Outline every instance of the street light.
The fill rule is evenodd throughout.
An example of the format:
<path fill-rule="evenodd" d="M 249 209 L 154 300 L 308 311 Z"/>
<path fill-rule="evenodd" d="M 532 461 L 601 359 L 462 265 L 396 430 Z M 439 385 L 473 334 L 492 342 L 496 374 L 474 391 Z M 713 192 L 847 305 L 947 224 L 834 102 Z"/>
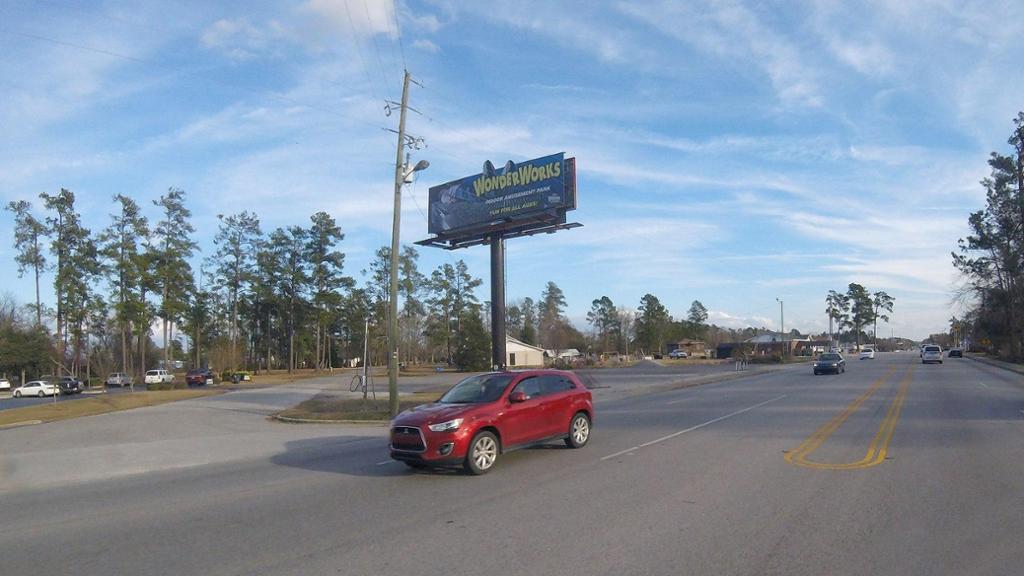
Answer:
<path fill-rule="evenodd" d="M 409 169 L 409 158 L 407 154 L 405 163 L 397 167 L 394 194 L 394 202 L 393 225 L 390 260 L 389 289 L 389 318 L 388 341 L 389 356 L 388 365 L 389 387 L 389 408 L 391 416 L 397 415 L 398 409 L 398 391 L 397 387 L 398 371 L 398 322 L 397 313 L 398 267 L 401 197 L 401 188 L 404 182 L 408 181 L 414 173 L 429 168 L 429 161 L 421 160 Z M 404 107 L 405 101 L 403 97 L 403 107 L 401 131 L 404 131 Z M 402 138 L 400 133 L 399 144 L 399 161 L 401 160 Z"/>
<path fill-rule="evenodd" d="M 408 158 L 406 164 L 404 168 L 405 172 L 403 179 L 403 183 L 412 183 L 411 177 L 413 173 L 424 170 L 424 169 L 428 168 L 430 164 L 427 160 L 420 160 L 415 166 L 410 169 L 408 167 Z"/>
<path fill-rule="evenodd" d="M 780 303 L 780 328 L 781 340 L 783 344 L 783 356 L 788 355 L 788 350 L 785 344 L 784 335 L 785 337 L 784 322 L 784 306 L 783 301 L 776 296 L 776 300 Z"/>

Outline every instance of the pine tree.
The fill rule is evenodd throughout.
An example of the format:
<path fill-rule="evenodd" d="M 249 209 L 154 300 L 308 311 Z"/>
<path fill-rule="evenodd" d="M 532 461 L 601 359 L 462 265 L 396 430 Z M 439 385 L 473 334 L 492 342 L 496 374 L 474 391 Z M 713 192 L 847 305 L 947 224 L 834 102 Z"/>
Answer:
<path fill-rule="evenodd" d="M 173 325 L 180 320 L 188 306 L 188 296 L 192 288 L 192 271 L 188 261 L 198 245 L 190 238 L 195 229 L 190 222 L 191 213 L 184 205 L 184 193 L 181 189 L 170 188 L 167 193 L 152 203 L 161 208 L 161 219 L 153 230 L 156 253 L 156 267 L 154 272 L 161 292 L 161 301 L 158 313 L 163 325 L 164 368 L 171 371 L 171 341 L 173 337 Z"/>
<path fill-rule="evenodd" d="M 318 212 L 311 217 L 312 224 L 307 233 L 306 252 L 312 301 L 317 313 L 316 334 L 316 357 L 315 366 L 319 369 L 324 367 L 326 358 L 327 340 L 331 336 L 327 329 L 331 319 L 329 313 L 330 309 L 337 309 L 341 301 L 341 289 L 352 287 L 352 279 L 343 276 L 344 254 L 334 248 L 344 239 L 344 234 L 333 218 L 325 212 Z"/>
<path fill-rule="evenodd" d="M 140 281 L 140 256 L 137 242 L 149 236 L 148 223 L 134 200 L 119 193 L 112 198 L 120 207 L 119 212 L 111 215 L 111 224 L 101 234 L 99 238 L 101 254 L 104 258 L 108 282 L 116 300 L 113 306 L 115 320 L 121 335 L 121 371 L 130 373 L 130 345 L 132 320 L 138 317 L 144 303 L 137 301 L 137 291 Z"/>
<path fill-rule="evenodd" d="M 9 202 L 6 209 L 15 215 L 14 225 L 15 249 L 19 252 L 15 259 L 18 266 L 18 274 L 20 279 L 29 268 L 33 271 L 35 286 L 35 300 L 36 326 L 42 326 L 42 310 L 39 279 L 40 275 L 46 268 L 46 258 L 42 243 L 49 231 L 44 223 L 35 218 L 31 211 L 31 203 L 22 200 Z"/>
<path fill-rule="evenodd" d="M 89 229 L 82 226 L 80 214 L 75 210 L 75 195 L 67 189 L 63 189 L 56 195 L 41 193 L 40 197 L 51 214 L 46 220 L 52 241 L 51 252 L 56 262 L 54 284 L 56 300 L 56 329 L 59 363 L 67 371 L 67 336 L 71 333 L 74 337 L 74 361 L 77 365 L 83 335 L 84 323 L 90 291 L 90 281 L 98 271 L 97 251 Z"/>
<path fill-rule="evenodd" d="M 230 310 L 230 323 L 229 336 L 231 344 L 231 370 L 238 370 L 237 344 L 239 337 L 239 299 L 251 281 L 256 251 L 261 234 L 259 218 L 246 210 L 237 214 L 228 216 L 218 215 L 220 225 L 214 241 L 217 249 L 210 262 L 214 268 L 214 279 L 218 288 L 227 292 L 227 304 Z"/>
<path fill-rule="evenodd" d="M 666 332 L 672 320 L 665 307 L 655 295 L 647 293 L 642 297 L 637 320 L 637 337 L 641 346 L 653 353 L 659 353 L 663 350 Z"/>

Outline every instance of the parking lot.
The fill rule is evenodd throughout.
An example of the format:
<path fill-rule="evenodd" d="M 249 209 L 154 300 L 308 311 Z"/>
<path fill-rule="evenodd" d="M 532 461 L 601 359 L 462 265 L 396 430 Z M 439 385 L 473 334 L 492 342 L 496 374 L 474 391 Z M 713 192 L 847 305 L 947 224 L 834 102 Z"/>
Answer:
<path fill-rule="evenodd" d="M 4 410 L 41 404 L 54 402 L 54 397 L 31 397 L 13 398 L 13 390 L 0 392 L 0 410 Z M 107 388 L 101 387 L 93 387 L 80 394 L 68 395 L 59 395 L 56 400 L 58 402 L 73 401 L 78 399 L 91 397 L 97 394 L 113 393 L 114 394 L 130 392 L 131 388 L 125 388 L 111 387 Z M 136 386 L 136 390 L 144 390 L 144 386 Z"/>

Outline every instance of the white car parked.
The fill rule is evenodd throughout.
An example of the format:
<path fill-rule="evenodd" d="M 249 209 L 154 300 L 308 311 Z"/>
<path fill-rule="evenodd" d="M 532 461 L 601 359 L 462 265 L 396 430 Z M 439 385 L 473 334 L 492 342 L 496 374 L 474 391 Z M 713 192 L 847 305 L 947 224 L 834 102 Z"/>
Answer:
<path fill-rule="evenodd" d="M 875 359 L 875 349 L 868 347 L 866 347 L 861 350 L 859 357 L 861 360 L 868 359 Z"/>
<path fill-rule="evenodd" d="M 169 383 L 174 381 L 174 375 L 165 370 L 159 369 L 157 370 L 150 370 L 146 372 L 144 379 L 145 384 L 150 384 Z"/>
<path fill-rule="evenodd" d="M 60 394 L 60 388 L 54 383 L 43 381 L 31 381 L 14 390 L 13 397 L 18 398 L 32 396 L 41 397 L 52 396 Z"/>
<path fill-rule="evenodd" d="M 6 378 L 0 378 L 0 390 L 10 390 L 11 386 L 10 381 Z"/>

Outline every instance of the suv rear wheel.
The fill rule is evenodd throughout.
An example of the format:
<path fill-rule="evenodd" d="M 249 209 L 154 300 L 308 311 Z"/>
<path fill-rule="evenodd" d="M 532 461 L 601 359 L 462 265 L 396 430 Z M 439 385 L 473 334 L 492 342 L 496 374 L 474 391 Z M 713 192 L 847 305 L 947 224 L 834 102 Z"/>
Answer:
<path fill-rule="evenodd" d="M 579 412 L 572 418 L 569 428 L 569 435 L 565 439 L 566 445 L 571 448 L 581 448 L 586 445 L 589 439 L 591 427 L 589 419 L 583 412 Z"/>
<path fill-rule="evenodd" d="M 473 437 L 466 458 L 464 466 L 467 472 L 476 475 L 480 475 L 486 473 L 493 467 L 497 460 L 500 452 L 497 438 L 493 433 L 486 431 L 482 431 Z"/>

